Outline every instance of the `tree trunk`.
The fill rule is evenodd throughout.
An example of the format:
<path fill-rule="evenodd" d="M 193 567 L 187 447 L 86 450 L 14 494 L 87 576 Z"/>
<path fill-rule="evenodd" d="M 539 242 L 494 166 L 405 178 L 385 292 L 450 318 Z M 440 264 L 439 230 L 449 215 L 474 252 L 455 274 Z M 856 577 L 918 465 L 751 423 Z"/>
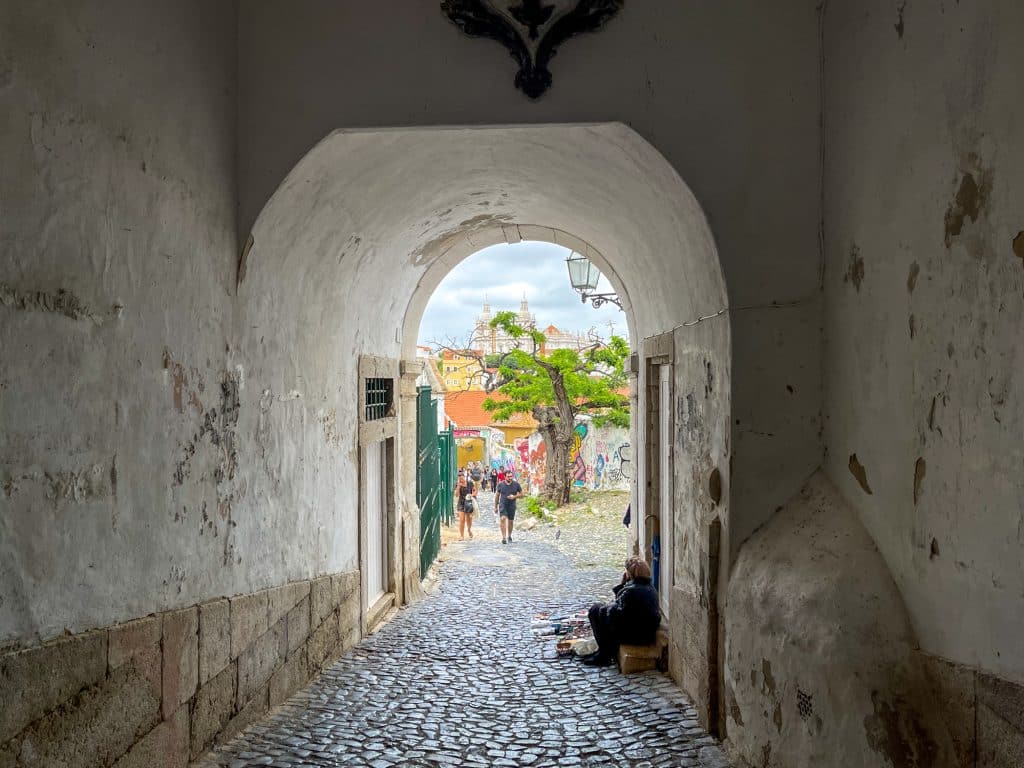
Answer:
<path fill-rule="evenodd" d="M 544 361 L 534 354 L 534 360 L 547 373 L 552 385 L 554 404 L 547 406 L 536 405 L 532 410 L 547 445 L 548 454 L 544 488 L 542 492 L 543 497 L 553 502 L 560 507 L 570 502 L 570 478 L 569 451 L 572 441 L 575 424 L 575 407 L 566 390 L 563 372 L 555 366 Z"/>
<path fill-rule="evenodd" d="M 545 442 L 547 455 L 545 478 L 541 496 L 560 507 L 570 502 L 570 475 L 569 456 L 572 437 L 572 424 L 567 431 L 559 417 L 557 407 L 539 406 L 534 408 L 533 414 L 539 423 L 539 430 Z"/>

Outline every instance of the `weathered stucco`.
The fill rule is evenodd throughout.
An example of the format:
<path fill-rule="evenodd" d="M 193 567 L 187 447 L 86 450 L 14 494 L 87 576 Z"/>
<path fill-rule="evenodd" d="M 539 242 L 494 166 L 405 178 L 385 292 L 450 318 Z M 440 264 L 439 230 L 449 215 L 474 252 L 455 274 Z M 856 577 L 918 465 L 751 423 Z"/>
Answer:
<path fill-rule="evenodd" d="M 720 335 L 727 330 L 722 324 L 712 321 L 679 329 L 674 333 L 673 454 L 674 475 L 672 488 L 675 513 L 673 527 L 673 582 L 669 610 L 671 674 L 696 702 L 705 727 L 718 734 L 718 655 L 721 642 L 718 619 L 728 575 L 732 498 L 730 492 L 731 473 L 730 468 L 731 431 L 728 416 L 732 386 L 730 365 L 715 351 L 721 348 Z"/>
<path fill-rule="evenodd" d="M 826 20 L 826 222 L 828 250 L 825 321 L 825 432 L 828 472 L 868 528 L 894 576 L 923 650 L 1021 682 L 1024 673 L 1024 465 L 1024 376 L 1024 264 L 1012 245 L 1023 227 L 1024 113 L 1020 97 L 1020 75 L 1024 62 L 1018 34 L 1024 27 L 1024 5 L 1012 0 L 957 4 L 874 0 L 859 4 L 829 4 Z"/>
<path fill-rule="evenodd" d="M 245 482 L 235 456 L 237 431 L 231 404 L 243 384 L 224 346 L 230 329 L 235 247 L 233 7 L 229 4 L 137 2 L 99 3 L 0 3 L 0 151 L 2 155 L 0 231 L 0 646 L 95 627 L 217 594 L 240 592 L 249 580 L 271 584 L 278 574 L 248 575 L 236 559 L 252 555 L 232 527 L 230 508 Z"/>
<path fill-rule="evenodd" d="M 899 592 L 869 534 L 823 473 L 818 471 L 798 494 L 742 547 L 730 581 L 725 623 L 729 646 L 725 670 L 725 713 L 731 747 L 739 758 L 760 768 L 797 768 L 826 765 L 862 768 L 960 765 L 947 727 L 941 716 L 946 704 L 932 693 Z"/>

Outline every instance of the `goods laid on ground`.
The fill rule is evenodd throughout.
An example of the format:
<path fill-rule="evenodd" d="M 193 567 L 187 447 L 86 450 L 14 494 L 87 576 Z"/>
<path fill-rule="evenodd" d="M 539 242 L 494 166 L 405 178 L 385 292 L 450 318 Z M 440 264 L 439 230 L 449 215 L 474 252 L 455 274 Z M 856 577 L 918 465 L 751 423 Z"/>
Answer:
<path fill-rule="evenodd" d="M 535 615 L 531 623 L 531 630 L 537 639 L 557 638 L 555 648 L 557 656 L 582 655 L 593 651 L 577 648 L 582 644 L 588 648 L 592 645 L 596 648 L 586 611 L 570 614 L 553 615 L 547 612 L 542 612 Z"/>

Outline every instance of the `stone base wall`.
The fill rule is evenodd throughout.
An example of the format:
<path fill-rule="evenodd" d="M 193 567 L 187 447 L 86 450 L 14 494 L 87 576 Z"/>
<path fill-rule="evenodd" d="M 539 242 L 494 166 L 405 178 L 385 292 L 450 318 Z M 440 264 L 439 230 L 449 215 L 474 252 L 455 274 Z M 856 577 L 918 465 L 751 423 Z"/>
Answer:
<path fill-rule="evenodd" d="M 183 768 L 215 744 L 229 739 L 289 696 L 361 638 L 359 572 L 353 571 L 292 583 L 252 594 L 222 599 L 48 642 L 41 646 L 0 656 L 0 768 Z"/>
<path fill-rule="evenodd" d="M 669 672 L 672 678 L 693 701 L 702 727 L 708 730 L 717 729 L 717 723 L 710 722 L 711 697 L 709 669 L 711 664 L 709 656 L 709 617 L 707 604 L 697 595 L 678 587 L 673 589 L 670 605 L 671 612 L 669 650 Z"/>
<path fill-rule="evenodd" d="M 918 653 L 936 700 L 941 702 L 943 715 L 955 746 L 958 768 L 1017 768 L 1024 764 L 1024 686 L 920 652 Z"/>

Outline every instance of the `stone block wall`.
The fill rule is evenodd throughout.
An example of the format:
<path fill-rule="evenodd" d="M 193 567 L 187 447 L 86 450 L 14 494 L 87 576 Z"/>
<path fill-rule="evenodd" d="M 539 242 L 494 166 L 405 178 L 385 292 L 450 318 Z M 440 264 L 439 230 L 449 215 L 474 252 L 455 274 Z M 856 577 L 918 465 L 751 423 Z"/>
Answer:
<path fill-rule="evenodd" d="M 1024 757 L 1024 686 L 965 666 L 953 663 L 920 651 L 918 655 L 936 699 L 943 702 L 943 715 L 955 746 L 957 765 L 967 768 L 1013 768 L 1022 764 Z"/>
<path fill-rule="evenodd" d="M 710 685 L 710 671 L 712 663 L 709 644 L 711 638 L 708 605 L 705 597 L 690 590 L 677 587 L 673 589 L 670 605 L 669 674 L 695 703 L 699 722 L 703 728 L 714 731 L 717 727 L 717 721 L 712 721 L 711 701 L 713 692 Z"/>
<path fill-rule="evenodd" d="M 230 738 L 285 699 L 361 638 L 359 572 L 350 571 L 292 583 L 252 594 L 213 600 L 196 606 L 157 614 L 108 628 L 71 635 L 35 647 L 0 655 L 0 768 L 70 767 L 84 768 L 183 768 L 215 744 Z"/>

